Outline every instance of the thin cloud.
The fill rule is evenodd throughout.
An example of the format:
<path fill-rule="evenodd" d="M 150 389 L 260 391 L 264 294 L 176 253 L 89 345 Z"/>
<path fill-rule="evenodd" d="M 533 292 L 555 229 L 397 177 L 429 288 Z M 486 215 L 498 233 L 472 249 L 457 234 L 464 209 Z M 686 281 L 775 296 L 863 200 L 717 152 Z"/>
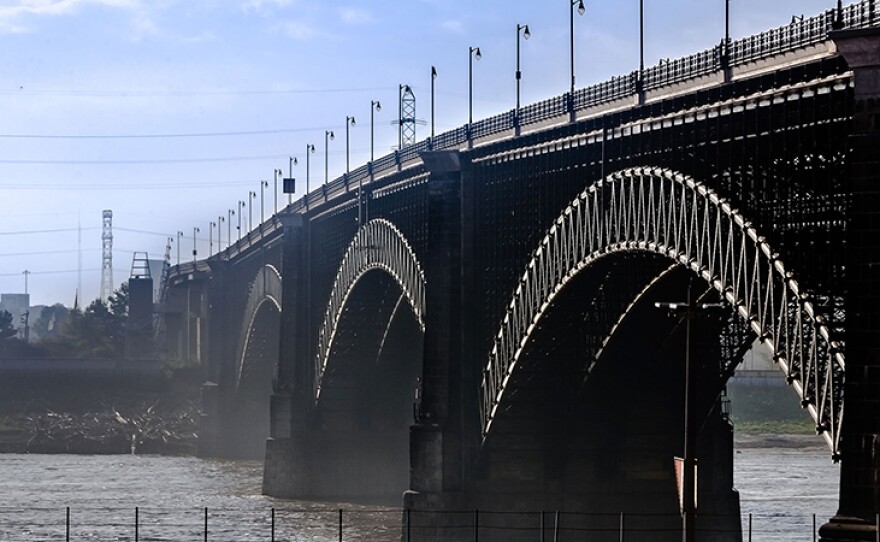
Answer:
<path fill-rule="evenodd" d="M 19 0 L 12 5 L 0 6 L 0 32 L 13 33 L 32 32 L 33 27 L 21 22 L 26 19 L 51 16 L 65 16 L 73 14 L 85 7 L 93 6 L 135 11 L 143 13 L 140 0 Z"/>
<path fill-rule="evenodd" d="M 462 34 L 464 31 L 464 23 L 460 20 L 447 20 L 440 23 L 441 28 L 450 32 L 458 34 Z"/>
<path fill-rule="evenodd" d="M 343 7 L 338 10 L 342 22 L 346 24 L 355 25 L 369 24 L 374 22 L 375 20 L 371 13 L 365 9 L 359 8 Z"/>

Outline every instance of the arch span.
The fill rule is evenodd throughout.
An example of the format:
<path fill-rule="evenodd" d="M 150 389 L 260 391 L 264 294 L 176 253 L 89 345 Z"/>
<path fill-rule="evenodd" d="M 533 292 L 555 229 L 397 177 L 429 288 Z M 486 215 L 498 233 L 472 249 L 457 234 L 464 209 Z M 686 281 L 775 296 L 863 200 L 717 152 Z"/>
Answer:
<path fill-rule="evenodd" d="M 235 387 L 236 391 L 241 389 L 243 378 L 248 374 L 248 348 L 255 330 L 254 327 L 261 310 L 268 304 L 269 308 L 274 309 L 280 316 L 282 299 L 282 278 L 280 272 L 273 265 L 264 265 L 257 273 L 252 281 L 246 305 L 243 313 L 245 317 L 242 324 L 241 336 L 235 370 Z"/>
<path fill-rule="evenodd" d="M 347 248 L 336 276 L 319 334 L 315 368 L 314 395 L 316 402 L 320 396 L 322 382 L 343 313 L 350 296 L 359 282 L 368 272 L 378 269 L 387 273 L 398 285 L 417 318 L 420 330 L 424 331 L 424 300 L 425 280 L 422 268 L 411 246 L 397 227 L 387 219 L 373 219 L 360 228 Z"/>
<path fill-rule="evenodd" d="M 482 379 L 481 421 L 484 441 L 508 394 L 507 386 L 539 321 L 563 289 L 577 274 L 608 254 L 637 251 L 656 252 L 692 270 L 714 288 L 772 351 L 779 364 L 826 438 L 833 454 L 838 455 L 843 410 L 844 346 L 831 338 L 825 318 L 814 310 L 810 295 L 802 289 L 777 254 L 742 215 L 714 191 L 682 173 L 660 168 L 640 167 L 613 173 L 581 193 L 558 217 L 535 252 L 514 292 L 495 339 Z"/>

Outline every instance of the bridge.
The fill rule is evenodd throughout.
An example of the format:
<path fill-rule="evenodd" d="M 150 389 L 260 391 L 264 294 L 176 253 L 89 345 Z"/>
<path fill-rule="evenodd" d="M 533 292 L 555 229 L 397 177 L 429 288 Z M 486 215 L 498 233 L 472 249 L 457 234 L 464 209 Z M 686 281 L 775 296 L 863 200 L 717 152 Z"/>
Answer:
<path fill-rule="evenodd" d="M 716 531 L 704 539 L 739 540 L 739 498 L 732 484 L 733 431 L 722 407 L 724 385 L 755 340 L 767 347 L 841 467 L 839 514 L 820 529 L 823 540 L 875 540 L 875 516 L 880 510 L 880 289 L 880 267 L 875 264 L 880 203 L 880 8 L 871 0 L 826 13 L 455 129 L 371 162 L 305 195 L 216 256 L 172 268 L 166 283 L 161 331 L 169 357 L 198 359 L 206 369 L 204 452 L 265 456 L 264 492 L 274 496 L 320 499 L 404 499 L 405 508 L 424 511 L 497 510 L 642 514 L 647 540 L 677 540 L 681 527 L 673 457 L 684 454 L 686 416 L 699 462 L 697 528 Z M 720 304 L 691 325 L 654 306 L 661 301 L 684 301 L 690 290 L 696 304 Z M 457 539 L 437 514 L 429 540 Z"/>

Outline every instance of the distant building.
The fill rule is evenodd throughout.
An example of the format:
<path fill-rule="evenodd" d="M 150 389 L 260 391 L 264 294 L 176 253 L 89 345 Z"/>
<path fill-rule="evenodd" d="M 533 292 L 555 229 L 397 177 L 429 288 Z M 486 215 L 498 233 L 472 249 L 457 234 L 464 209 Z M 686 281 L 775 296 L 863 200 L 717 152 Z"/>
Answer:
<path fill-rule="evenodd" d="M 19 335 L 23 337 L 25 324 L 23 316 L 29 312 L 29 303 L 30 299 L 29 294 L 24 294 L 2 293 L 0 296 L 0 309 L 8 312 L 12 315 L 14 327 L 19 331 Z"/>

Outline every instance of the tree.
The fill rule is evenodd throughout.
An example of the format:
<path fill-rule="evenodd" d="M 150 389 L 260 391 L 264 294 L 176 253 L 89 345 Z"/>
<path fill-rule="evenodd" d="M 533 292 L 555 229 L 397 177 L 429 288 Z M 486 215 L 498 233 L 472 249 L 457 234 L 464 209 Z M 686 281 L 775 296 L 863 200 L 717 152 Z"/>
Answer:
<path fill-rule="evenodd" d="M 53 338 L 58 336 L 70 311 L 60 303 L 51 306 L 43 307 L 38 318 L 34 322 L 31 327 L 32 336 L 39 341 Z"/>
<path fill-rule="evenodd" d="M 123 284 L 106 302 L 95 300 L 82 311 L 72 310 L 56 338 L 47 341 L 47 347 L 57 356 L 85 358 L 119 358 L 124 355 L 126 326 L 128 318 L 127 314 L 128 292 L 127 284 Z"/>
<path fill-rule="evenodd" d="M 0 311 L 0 341 L 4 341 L 8 339 L 14 338 L 17 336 L 18 332 L 13 324 L 13 316 L 7 311 Z"/>

